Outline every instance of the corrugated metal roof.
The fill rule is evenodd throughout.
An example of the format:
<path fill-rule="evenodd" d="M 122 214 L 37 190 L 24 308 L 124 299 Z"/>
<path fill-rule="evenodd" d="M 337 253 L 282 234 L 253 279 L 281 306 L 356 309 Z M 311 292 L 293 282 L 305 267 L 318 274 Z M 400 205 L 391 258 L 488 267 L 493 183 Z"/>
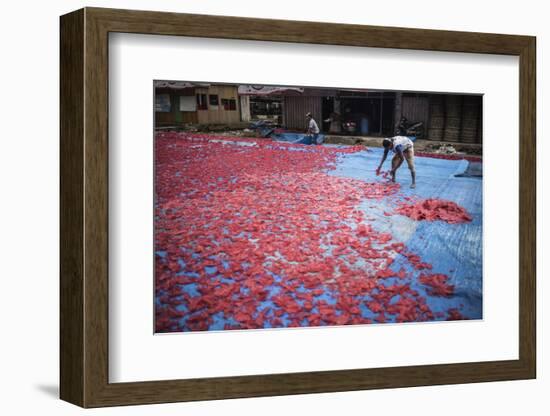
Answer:
<path fill-rule="evenodd" d="M 279 86 L 250 85 L 238 85 L 238 94 L 241 95 L 279 95 L 279 94 L 291 91 L 299 93 L 303 93 L 304 89 L 299 87 Z"/>
<path fill-rule="evenodd" d="M 200 87 L 208 87 L 212 84 L 206 83 L 200 83 L 181 81 L 170 81 L 154 80 L 154 88 L 161 88 L 182 89 Z"/>

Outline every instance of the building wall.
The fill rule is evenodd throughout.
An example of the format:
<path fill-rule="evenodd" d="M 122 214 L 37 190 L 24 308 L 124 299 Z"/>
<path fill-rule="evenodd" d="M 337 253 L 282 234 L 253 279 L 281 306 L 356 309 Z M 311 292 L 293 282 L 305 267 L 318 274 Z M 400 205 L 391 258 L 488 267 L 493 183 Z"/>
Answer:
<path fill-rule="evenodd" d="M 463 142 L 478 143 L 482 142 L 482 96 L 464 96 L 462 104 L 461 123 L 461 138 Z"/>
<path fill-rule="evenodd" d="M 240 96 L 240 103 L 241 121 L 245 122 L 249 122 L 251 120 L 250 103 L 250 96 L 245 95 L 241 95 L 243 96 Z"/>
<path fill-rule="evenodd" d="M 207 88 L 196 88 L 195 94 L 218 95 L 218 103 L 217 107 L 212 107 L 208 101 L 208 110 L 203 110 L 197 109 L 198 124 L 236 124 L 240 123 L 241 119 L 239 102 L 239 98 L 236 86 L 214 85 Z M 225 110 L 222 104 L 222 99 L 234 99 L 236 103 L 235 110 Z"/>
<path fill-rule="evenodd" d="M 416 95 L 411 96 L 403 94 L 401 101 L 401 108 L 402 116 L 406 117 L 410 122 L 423 122 L 426 127 L 428 125 L 429 117 L 429 96 L 425 95 L 418 96 Z M 395 122 L 399 122 L 398 118 Z"/>
<path fill-rule="evenodd" d="M 155 123 L 159 126 L 173 126 L 181 124 L 195 124 L 198 122 L 197 113 L 192 113 L 177 111 L 172 111 L 168 113 L 156 112 L 155 115 Z"/>
<path fill-rule="evenodd" d="M 306 115 L 309 111 L 317 123 L 321 128 L 322 122 L 322 96 L 285 96 L 283 103 L 283 124 L 287 129 L 298 130 L 306 130 Z"/>
<path fill-rule="evenodd" d="M 211 86 L 207 88 L 188 88 L 179 90 L 166 88 L 156 90 L 155 94 L 169 94 L 171 107 L 169 112 L 155 111 L 155 120 L 156 126 L 175 126 L 183 124 L 237 124 L 241 122 L 240 104 L 236 86 Z M 218 104 L 215 108 L 209 104 L 207 109 L 201 111 L 196 104 L 196 100 L 197 94 L 206 94 L 207 104 L 210 95 L 218 95 Z M 190 97 L 192 103 L 195 103 L 194 109 L 187 111 L 182 111 L 180 104 L 181 97 Z M 224 99 L 235 99 L 235 110 L 225 110 L 222 101 Z"/>
<path fill-rule="evenodd" d="M 180 97 L 184 96 L 189 97 L 195 97 L 195 89 L 193 88 L 178 90 L 166 88 L 158 88 L 155 92 L 155 94 L 168 94 L 170 98 L 170 112 L 155 111 L 155 126 L 169 126 L 178 125 L 186 123 L 197 123 L 198 120 L 196 112 L 182 111 L 180 109 Z"/>
<path fill-rule="evenodd" d="M 423 122 L 425 134 L 423 138 L 435 141 L 482 144 L 482 97 L 470 95 L 440 94 L 402 94 L 400 109 L 396 107 L 396 113 L 407 118 L 411 122 Z"/>
<path fill-rule="evenodd" d="M 427 139 L 437 141 L 482 144 L 482 97 L 470 95 L 456 95 L 432 94 L 429 100 L 429 121 L 427 125 Z"/>

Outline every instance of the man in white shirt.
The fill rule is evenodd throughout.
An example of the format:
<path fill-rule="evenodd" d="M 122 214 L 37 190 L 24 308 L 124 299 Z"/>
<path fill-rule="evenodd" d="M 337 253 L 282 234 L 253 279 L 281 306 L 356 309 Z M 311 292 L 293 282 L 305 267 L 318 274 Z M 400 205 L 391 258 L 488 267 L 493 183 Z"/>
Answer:
<path fill-rule="evenodd" d="M 395 182 L 395 177 L 397 169 L 400 167 L 404 160 L 406 160 L 411 173 L 412 181 L 411 188 L 415 188 L 416 184 L 415 183 L 416 178 L 414 160 L 414 144 L 407 136 L 395 136 L 391 138 L 384 138 L 383 143 L 384 151 L 381 162 L 377 169 L 376 173 L 379 174 L 383 164 L 386 159 L 389 152 L 391 149 L 395 154 L 392 160 L 392 168 L 390 172 L 392 181 Z"/>
<path fill-rule="evenodd" d="M 313 118 L 311 113 L 308 112 L 306 115 L 306 119 L 308 124 L 307 131 L 307 135 L 311 136 L 313 144 L 319 144 L 318 141 L 320 130 L 316 122 Z"/>

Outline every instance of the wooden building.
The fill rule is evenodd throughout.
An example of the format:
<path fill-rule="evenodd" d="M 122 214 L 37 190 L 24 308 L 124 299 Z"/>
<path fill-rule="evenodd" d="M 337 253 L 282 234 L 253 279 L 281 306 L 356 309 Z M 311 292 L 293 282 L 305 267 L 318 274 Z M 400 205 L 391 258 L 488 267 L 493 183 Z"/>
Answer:
<path fill-rule="evenodd" d="M 461 143 L 482 143 L 482 95 L 406 93 L 397 93 L 396 100 L 396 120 L 402 116 L 413 122 L 421 121 L 424 125 L 424 139 L 436 141 L 441 141 Z"/>
<path fill-rule="evenodd" d="M 391 135 L 394 127 L 394 116 L 395 92 L 355 90 L 339 90 L 324 88 L 306 88 L 302 94 L 288 94 L 284 96 L 283 107 L 283 124 L 287 129 L 304 130 L 306 125 L 305 115 L 309 112 L 317 122 L 322 132 L 328 133 L 331 123 L 325 121 L 336 113 L 342 122 L 351 121 L 355 123 L 357 127 L 356 135 L 372 135 L 376 136 Z"/>
<path fill-rule="evenodd" d="M 267 119 L 289 130 L 306 131 L 306 114 L 311 113 L 323 133 L 344 134 L 385 137 L 392 136 L 401 117 L 406 117 L 411 123 L 422 122 L 424 126 L 419 138 L 436 141 L 482 144 L 482 95 L 443 94 L 366 90 L 223 84 L 212 84 L 169 81 L 155 81 L 155 126 L 160 127 L 166 126 L 175 127 L 187 124 L 240 126 L 254 119 Z M 355 130 L 351 132 L 341 128 L 334 132 L 335 123 L 328 121 L 334 115 L 338 120 L 337 127 L 346 122 L 355 122 Z"/>
<path fill-rule="evenodd" d="M 241 101 L 238 95 L 236 85 L 219 85 L 197 84 L 182 82 L 174 82 L 156 81 L 155 86 L 155 127 L 172 126 L 180 126 L 185 124 L 222 125 L 240 125 L 242 120 L 241 113 Z M 245 113 L 249 112 L 247 107 Z"/>
<path fill-rule="evenodd" d="M 369 90 L 342 90 L 305 88 L 302 94 L 291 92 L 283 96 L 283 126 L 292 130 L 304 130 L 306 126 L 305 114 L 311 112 L 322 132 L 329 133 L 330 123 L 325 122 L 333 113 L 337 113 L 342 122 L 353 121 L 356 125 L 356 135 L 385 137 L 394 135 L 396 126 L 402 117 L 406 117 L 410 123 L 423 122 L 423 134 L 418 138 L 439 141 L 482 144 L 482 95 L 409 93 Z"/>

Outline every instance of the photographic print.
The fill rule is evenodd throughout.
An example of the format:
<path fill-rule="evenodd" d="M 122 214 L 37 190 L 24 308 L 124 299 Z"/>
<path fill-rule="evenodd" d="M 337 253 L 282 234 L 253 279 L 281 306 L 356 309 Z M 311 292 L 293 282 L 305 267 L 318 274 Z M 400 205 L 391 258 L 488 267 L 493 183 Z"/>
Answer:
<path fill-rule="evenodd" d="M 155 333 L 381 324 L 482 319 L 482 119 L 482 95 L 439 92 L 238 84 L 157 79 L 154 83 L 154 183 Z"/>

